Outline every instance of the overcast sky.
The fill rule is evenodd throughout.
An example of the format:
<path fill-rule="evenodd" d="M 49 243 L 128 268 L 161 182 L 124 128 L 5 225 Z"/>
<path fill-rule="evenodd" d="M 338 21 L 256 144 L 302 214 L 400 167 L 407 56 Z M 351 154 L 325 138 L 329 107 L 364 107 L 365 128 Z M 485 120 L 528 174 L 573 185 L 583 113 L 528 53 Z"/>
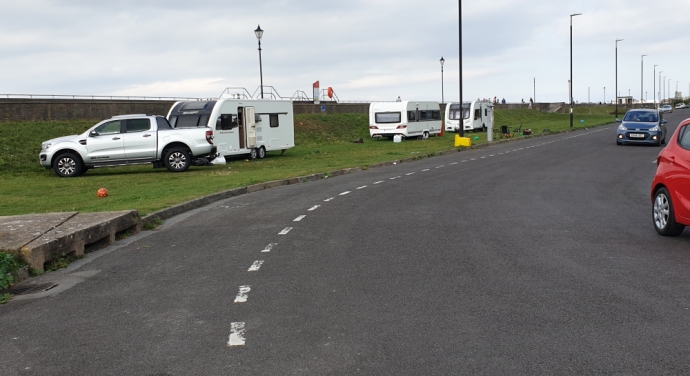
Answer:
<path fill-rule="evenodd" d="M 262 40 L 263 82 L 287 98 L 299 90 L 311 95 L 311 84 L 319 79 L 322 88 L 331 86 L 342 101 L 394 100 L 398 95 L 405 99 L 441 101 L 441 57 L 445 57 L 444 76 L 446 101 L 459 99 L 458 1 L 441 0 L 345 0 L 341 1 L 135 0 L 0 0 L 0 94 L 51 94 L 216 97 L 227 87 L 244 87 L 253 94 L 259 86 L 259 59 L 254 31 L 259 23 L 265 31 Z M 589 87 L 591 101 L 601 101 L 613 99 L 615 83 L 615 39 L 622 38 L 618 45 L 618 90 L 639 100 L 641 87 L 641 54 L 648 54 L 644 59 L 644 90 L 649 101 L 653 99 L 654 63 L 666 78 L 672 93 L 677 88 L 688 96 L 690 80 L 690 37 L 688 30 L 690 7 L 689 0 L 574 0 L 570 1 L 538 0 L 464 0 L 463 5 L 463 51 L 464 99 L 501 97 L 512 103 L 533 97 L 533 81 L 536 77 L 536 101 L 567 101 L 569 66 L 569 14 L 584 13 L 573 19 L 573 92 L 576 101 L 587 101 Z"/>

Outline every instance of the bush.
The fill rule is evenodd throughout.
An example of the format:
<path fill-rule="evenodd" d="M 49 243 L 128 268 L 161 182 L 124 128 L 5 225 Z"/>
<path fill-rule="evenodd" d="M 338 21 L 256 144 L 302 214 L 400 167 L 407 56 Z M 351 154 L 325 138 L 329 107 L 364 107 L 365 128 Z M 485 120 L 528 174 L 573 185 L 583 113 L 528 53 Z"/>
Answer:
<path fill-rule="evenodd" d="M 18 260 L 10 253 L 0 251 L 0 290 L 9 288 L 15 281 L 14 274 L 21 266 L 23 264 Z"/>

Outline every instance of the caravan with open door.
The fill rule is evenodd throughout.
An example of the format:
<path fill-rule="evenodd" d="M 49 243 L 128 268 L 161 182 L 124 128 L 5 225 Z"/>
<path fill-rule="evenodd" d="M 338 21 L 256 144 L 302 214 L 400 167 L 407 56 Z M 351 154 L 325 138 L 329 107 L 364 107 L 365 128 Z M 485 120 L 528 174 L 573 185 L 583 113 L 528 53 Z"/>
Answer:
<path fill-rule="evenodd" d="M 464 131 L 481 131 L 489 128 L 493 128 L 494 122 L 494 107 L 492 103 L 487 101 L 475 101 L 463 103 L 463 115 Z M 445 131 L 459 131 L 460 115 L 460 107 L 458 103 L 450 103 L 446 105 L 445 118 Z"/>
<path fill-rule="evenodd" d="M 289 101 L 254 99 L 231 99 L 221 98 L 217 100 L 176 102 L 172 107 L 167 117 L 171 125 L 175 128 L 202 127 L 211 127 L 214 131 L 214 142 L 220 155 L 227 156 L 248 154 L 251 159 L 264 158 L 268 151 L 280 150 L 284 151 L 294 146 L 294 130 L 293 103 Z"/>
<path fill-rule="evenodd" d="M 377 102 L 371 103 L 369 111 L 369 122 L 370 136 L 374 138 L 386 137 L 391 138 L 397 135 L 407 138 L 412 137 L 417 137 L 425 139 L 432 135 L 439 134 L 442 129 L 442 121 L 439 104 L 438 102 L 409 101 L 402 101 L 400 102 Z"/>

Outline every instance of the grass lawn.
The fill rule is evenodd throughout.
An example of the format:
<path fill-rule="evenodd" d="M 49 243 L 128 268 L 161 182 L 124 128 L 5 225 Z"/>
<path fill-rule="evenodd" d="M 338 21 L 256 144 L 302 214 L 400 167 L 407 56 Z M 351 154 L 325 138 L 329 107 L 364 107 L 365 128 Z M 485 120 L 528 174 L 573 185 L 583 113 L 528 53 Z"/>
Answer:
<path fill-rule="evenodd" d="M 349 167 L 365 166 L 453 148 L 455 133 L 448 133 L 443 137 L 433 137 L 427 140 L 407 140 L 399 144 L 388 140 L 375 141 L 368 136 L 368 114 L 305 114 L 295 116 L 295 141 L 297 146 L 281 156 L 279 152 L 269 152 L 264 160 L 248 161 L 242 158 L 232 159 L 225 165 L 205 167 L 192 167 L 185 173 L 172 173 L 165 169 L 154 169 L 149 165 L 95 169 L 78 178 L 58 178 L 52 170 L 44 170 L 37 161 L 41 142 L 55 137 L 81 133 L 96 123 L 88 121 L 24 123 L 14 122 L 0 122 L 0 216 L 65 211 L 80 211 L 87 212 L 138 209 L 143 215 L 212 193 L 257 183 L 331 171 Z M 520 109 L 520 110 L 496 110 L 496 126 L 505 125 L 532 129 L 534 135 L 547 128 L 553 132 L 569 130 L 569 114 L 550 114 Z M 575 130 L 614 122 L 613 116 L 597 111 L 591 115 L 579 107 L 575 117 Z M 486 143 L 486 133 L 468 133 L 474 144 Z M 103 186 L 109 190 L 109 198 L 99 198 L 95 192 Z M 365 139 L 363 144 L 351 143 L 360 138 Z"/>

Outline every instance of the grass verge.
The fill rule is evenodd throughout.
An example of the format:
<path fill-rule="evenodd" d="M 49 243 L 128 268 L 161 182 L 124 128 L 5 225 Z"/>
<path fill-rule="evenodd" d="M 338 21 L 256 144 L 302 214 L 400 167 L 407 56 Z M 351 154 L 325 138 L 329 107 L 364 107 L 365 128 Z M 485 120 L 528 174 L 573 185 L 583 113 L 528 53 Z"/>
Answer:
<path fill-rule="evenodd" d="M 193 167 L 185 173 L 171 173 L 164 169 L 154 169 L 150 166 L 137 166 L 95 169 L 80 177 L 67 179 L 59 178 L 50 170 L 43 169 L 37 162 L 41 142 L 56 137 L 83 132 L 95 122 L 0 123 L 0 207 L 0 215 L 13 215 L 65 211 L 93 212 L 135 209 L 148 214 L 195 198 L 230 189 L 265 182 L 359 166 L 366 167 L 371 164 L 408 158 L 420 154 L 428 154 L 453 148 L 455 133 L 448 133 L 443 137 L 433 137 L 428 140 L 407 140 L 399 144 L 388 140 L 374 141 L 368 135 L 368 114 L 306 114 L 295 116 L 295 141 L 297 146 L 281 156 L 279 152 L 269 152 L 266 159 L 251 161 L 240 158 L 229 160 L 227 165 L 204 167 Z M 496 110 L 496 127 L 508 125 L 514 128 L 522 124 L 522 129 L 530 128 L 535 136 L 547 128 L 552 132 L 569 130 L 569 114 L 553 114 L 522 110 Z M 614 121 L 612 116 L 604 114 L 575 114 L 575 129 L 610 123 Z M 468 133 L 474 144 L 486 143 L 486 133 Z M 96 191 L 103 186 L 109 190 L 108 198 L 99 198 Z M 363 144 L 351 143 L 360 138 L 365 139 Z"/>

